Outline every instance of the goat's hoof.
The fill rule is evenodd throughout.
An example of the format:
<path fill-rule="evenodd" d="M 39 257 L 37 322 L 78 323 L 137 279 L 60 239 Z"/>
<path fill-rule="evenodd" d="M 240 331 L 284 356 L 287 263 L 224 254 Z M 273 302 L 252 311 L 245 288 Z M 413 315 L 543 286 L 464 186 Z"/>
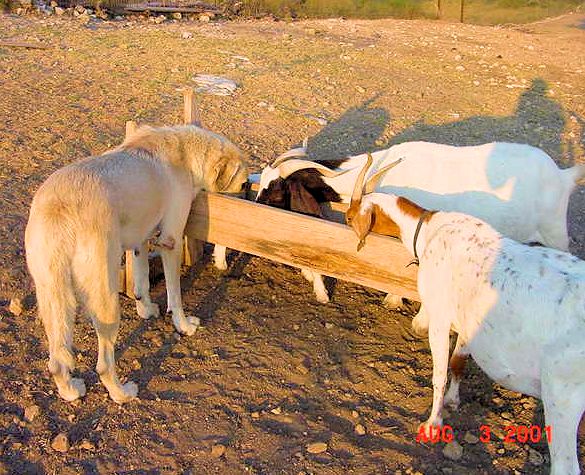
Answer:
<path fill-rule="evenodd" d="M 395 295 L 391 294 L 387 294 L 383 301 L 383 304 L 387 309 L 394 310 L 401 308 L 403 303 L 402 301 L 402 297 Z"/>
<path fill-rule="evenodd" d="M 316 299 L 319 303 L 323 304 L 327 304 L 330 303 L 330 300 L 328 295 L 326 294 L 318 294 L 317 296 L 316 294 Z"/>
<path fill-rule="evenodd" d="M 214 262 L 214 267 L 218 270 L 222 271 L 226 271 L 228 268 L 228 266 L 226 260 L 224 259 L 225 260 L 215 261 Z"/>

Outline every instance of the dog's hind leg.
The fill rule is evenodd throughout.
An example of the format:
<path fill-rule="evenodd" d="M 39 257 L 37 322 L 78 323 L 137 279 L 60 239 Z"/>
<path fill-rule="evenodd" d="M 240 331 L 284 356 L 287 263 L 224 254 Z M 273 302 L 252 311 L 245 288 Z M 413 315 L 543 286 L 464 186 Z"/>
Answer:
<path fill-rule="evenodd" d="M 579 334 L 565 336 L 561 341 L 556 341 L 543 351 L 543 361 L 541 373 L 541 393 L 545 414 L 545 424 L 549 427 L 547 435 L 551 459 L 551 475 L 576 475 L 580 473 L 579 464 L 577 456 L 577 435 L 579 423 L 585 409 L 585 356 L 583 348 L 583 342 L 585 335 Z"/>
<path fill-rule="evenodd" d="M 159 307 L 151 301 L 149 290 L 149 274 L 148 251 L 148 246 L 146 242 L 132 252 L 132 257 L 133 263 L 134 285 L 133 291 L 135 296 L 137 313 L 141 318 L 146 319 L 159 316 Z"/>
<path fill-rule="evenodd" d="M 76 254 L 74 269 L 75 277 L 80 293 L 85 298 L 87 309 L 91 316 L 98 338 L 98 356 L 96 370 L 114 402 L 123 403 L 137 396 L 137 385 L 132 382 L 121 385 L 116 372 L 114 349 L 119 327 L 120 317 L 117 276 L 119 263 L 121 256 L 121 246 L 118 240 L 105 237 L 93 243 L 87 242 Z"/>

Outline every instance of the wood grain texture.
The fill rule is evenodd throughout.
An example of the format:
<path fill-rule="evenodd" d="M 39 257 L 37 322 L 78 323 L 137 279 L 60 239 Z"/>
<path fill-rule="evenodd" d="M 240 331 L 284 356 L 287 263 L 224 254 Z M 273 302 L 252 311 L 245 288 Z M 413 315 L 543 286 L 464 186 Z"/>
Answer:
<path fill-rule="evenodd" d="M 193 206 L 185 232 L 191 238 L 222 245 L 254 255 L 297 267 L 307 267 L 329 276 L 419 300 L 416 284 L 416 266 L 405 267 L 412 259 L 400 241 L 394 238 L 372 234 L 367 237 L 365 247 L 358 253 L 357 248 L 358 241 L 353 231 L 345 225 L 277 209 L 240 199 L 213 193 L 200 193 Z"/>

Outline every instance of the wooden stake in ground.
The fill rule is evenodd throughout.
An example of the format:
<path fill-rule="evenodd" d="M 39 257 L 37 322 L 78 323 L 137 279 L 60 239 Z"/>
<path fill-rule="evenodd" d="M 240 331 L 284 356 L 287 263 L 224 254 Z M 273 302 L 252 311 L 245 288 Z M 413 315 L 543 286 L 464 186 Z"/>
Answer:
<path fill-rule="evenodd" d="M 191 124 L 201 127 L 202 125 L 199 109 L 197 103 L 194 98 L 194 92 L 192 88 L 186 88 L 184 91 L 184 124 L 187 125 Z M 199 258 L 203 251 L 203 242 L 189 237 L 185 234 L 183 242 L 183 264 L 187 266 L 192 266 Z"/>

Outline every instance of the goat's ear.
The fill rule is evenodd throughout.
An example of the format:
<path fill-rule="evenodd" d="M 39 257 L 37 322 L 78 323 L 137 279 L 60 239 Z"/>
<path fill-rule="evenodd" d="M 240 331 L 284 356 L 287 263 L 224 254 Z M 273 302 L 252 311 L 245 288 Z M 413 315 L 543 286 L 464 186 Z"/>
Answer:
<path fill-rule="evenodd" d="M 291 211 L 322 217 L 321 209 L 319 204 L 315 197 L 307 190 L 303 184 L 293 181 L 290 185 L 290 207 Z"/>
<path fill-rule="evenodd" d="M 360 251 L 365 244 L 365 239 L 367 235 L 368 235 L 372 228 L 373 222 L 372 216 L 373 212 L 372 208 L 366 209 L 368 210 L 358 212 L 351 220 L 351 226 L 356 234 L 359 240 L 357 251 Z"/>

